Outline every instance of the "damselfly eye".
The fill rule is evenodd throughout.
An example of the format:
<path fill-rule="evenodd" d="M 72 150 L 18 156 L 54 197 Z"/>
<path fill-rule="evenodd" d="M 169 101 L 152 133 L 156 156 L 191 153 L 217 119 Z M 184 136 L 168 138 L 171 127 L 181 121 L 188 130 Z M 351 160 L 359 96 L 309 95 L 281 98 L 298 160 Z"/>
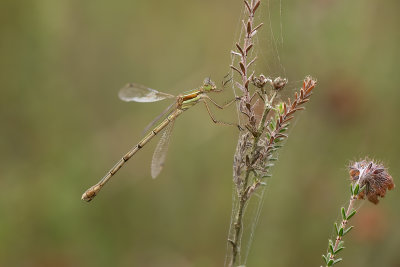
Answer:
<path fill-rule="evenodd" d="M 210 85 L 211 81 L 209 77 L 208 77 L 204 79 L 203 84 L 205 86 Z"/>
<path fill-rule="evenodd" d="M 216 88 L 215 83 L 213 81 L 212 82 L 210 78 L 206 78 L 203 83 L 203 89 L 207 91 L 215 90 Z"/>

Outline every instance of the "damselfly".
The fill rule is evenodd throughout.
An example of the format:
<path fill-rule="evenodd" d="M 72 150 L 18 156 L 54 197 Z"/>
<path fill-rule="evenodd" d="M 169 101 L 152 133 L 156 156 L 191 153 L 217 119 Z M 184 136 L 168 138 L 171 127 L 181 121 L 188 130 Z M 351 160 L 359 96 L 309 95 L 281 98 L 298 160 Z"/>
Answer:
<path fill-rule="evenodd" d="M 164 130 L 154 152 L 151 165 L 151 174 L 153 178 L 156 178 L 162 170 L 165 160 L 171 133 L 175 119 L 185 111 L 200 102 L 204 103 L 209 114 L 213 122 L 230 125 L 235 125 L 241 128 L 236 124 L 216 120 L 212 114 L 207 101 L 213 104 L 218 108 L 222 109 L 230 105 L 240 98 L 236 98 L 223 105 L 219 105 L 206 94 L 213 92 L 221 92 L 209 78 L 206 78 L 200 87 L 183 94 L 176 96 L 145 87 L 141 85 L 130 83 L 120 90 L 119 94 L 119 98 L 124 101 L 145 102 L 154 102 L 174 97 L 176 101 L 168 107 L 148 126 L 149 128 L 162 117 L 165 116 L 165 119 L 163 120 L 116 163 L 99 182 L 88 189 L 82 196 L 82 200 L 91 201 L 98 193 L 101 189 L 118 171 L 125 163 L 154 137 L 163 130 Z"/>

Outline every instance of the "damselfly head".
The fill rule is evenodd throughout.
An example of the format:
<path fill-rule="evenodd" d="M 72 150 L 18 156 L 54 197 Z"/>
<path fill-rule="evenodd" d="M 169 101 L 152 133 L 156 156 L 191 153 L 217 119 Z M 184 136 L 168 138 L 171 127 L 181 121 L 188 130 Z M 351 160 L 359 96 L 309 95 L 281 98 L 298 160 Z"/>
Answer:
<path fill-rule="evenodd" d="M 208 92 L 216 90 L 217 87 L 216 86 L 214 82 L 209 78 L 209 77 L 205 79 L 203 83 L 202 89 L 206 92 Z"/>

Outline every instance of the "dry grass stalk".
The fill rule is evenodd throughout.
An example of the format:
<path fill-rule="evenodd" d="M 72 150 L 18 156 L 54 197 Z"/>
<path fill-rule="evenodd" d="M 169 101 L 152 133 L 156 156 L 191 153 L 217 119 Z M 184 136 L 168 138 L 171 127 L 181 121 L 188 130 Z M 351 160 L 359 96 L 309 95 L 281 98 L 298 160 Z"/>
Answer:
<path fill-rule="evenodd" d="M 230 247 L 226 264 L 232 266 L 239 264 L 239 260 L 241 244 L 241 236 L 243 229 L 243 219 L 248 201 L 261 185 L 265 185 L 264 179 L 270 176 L 270 169 L 276 160 L 274 152 L 282 146 L 281 142 L 288 137 L 286 131 L 296 112 L 305 109 L 301 106 L 308 102 L 317 81 L 310 77 L 306 77 L 299 93 L 295 92 L 294 101 L 290 99 L 286 102 L 274 103 L 275 97 L 286 84 L 287 80 L 279 77 L 274 79 L 261 75 L 257 78 L 250 69 L 257 57 L 250 57 L 249 53 L 254 47 L 254 38 L 263 24 L 254 26 L 254 17 L 261 0 L 251 0 L 250 2 L 245 0 L 246 17 L 243 21 L 243 29 L 244 33 L 242 42 L 236 43 L 236 51 L 230 52 L 239 58 L 237 65 L 229 66 L 240 75 L 240 82 L 235 82 L 235 86 L 242 92 L 239 104 L 239 110 L 244 118 L 244 129 L 241 133 L 234 158 L 234 182 L 239 203 L 234 215 L 228 240 Z M 264 104 L 261 113 L 257 114 L 256 107 L 260 101 Z M 258 120 L 256 115 L 261 115 Z"/>

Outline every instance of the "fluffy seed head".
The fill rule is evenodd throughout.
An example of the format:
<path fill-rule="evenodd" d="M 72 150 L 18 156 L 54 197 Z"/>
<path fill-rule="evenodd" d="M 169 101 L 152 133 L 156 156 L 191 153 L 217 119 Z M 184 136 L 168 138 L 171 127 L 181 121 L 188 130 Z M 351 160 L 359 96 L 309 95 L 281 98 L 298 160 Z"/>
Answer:
<path fill-rule="evenodd" d="M 383 164 L 375 162 L 371 160 L 367 159 L 362 159 L 364 160 L 357 161 L 350 164 L 349 168 L 349 172 L 352 183 L 356 183 L 358 181 L 361 189 L 365 184 L 365 190 L 361 191 L 358 195 L 358 199 L 363 199 L 366 197 L 370 201 L 376 205 L 379 201 L 378 197 L 384 197 L 386 193 L 386 190 L 392 190 L 395 186 L 393 180 L 391 176 L 387 171 Z"/>

